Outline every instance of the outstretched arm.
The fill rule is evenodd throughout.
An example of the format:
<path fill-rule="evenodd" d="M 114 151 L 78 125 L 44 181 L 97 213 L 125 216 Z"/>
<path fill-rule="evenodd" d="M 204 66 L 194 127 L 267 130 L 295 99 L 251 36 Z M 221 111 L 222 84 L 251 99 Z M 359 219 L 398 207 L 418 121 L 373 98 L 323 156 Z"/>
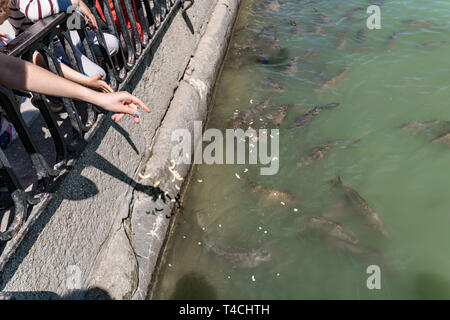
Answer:
<path fill-rule="evenodd" d="M 150 112 L 149 108 L 139 99 L 126 92 L 110 93 L 100 93 L 80 85 L 58 76 L 44 69 L 26 61 L 0 53 L 0 84 L 13 89 L 28 91 L 49 95 L 81 100 L 97 105 L 108 111 L 116 113 L 112 118 L 116 121 L 120 120 L 124 114 L 132 114 L 136 123 L 139 123 L 139 117 L 137 113 L 137 106 L 139 106 L 147 112 Z"/>

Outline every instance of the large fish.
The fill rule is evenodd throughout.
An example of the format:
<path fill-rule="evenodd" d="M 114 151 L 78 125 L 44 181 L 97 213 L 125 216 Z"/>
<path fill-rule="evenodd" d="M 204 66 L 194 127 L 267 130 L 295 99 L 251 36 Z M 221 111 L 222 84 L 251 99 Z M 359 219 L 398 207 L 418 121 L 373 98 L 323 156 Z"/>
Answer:
<path fill-rule="evenodd" d="M 275 11 L 279 11 L 280 7 L 280 2 L 279 4 L 278 0 L 270 0 L 270 2 L 262 5 L 265 10 Z"/>
<path fill-rule="evenodd" d="M 395 46 L 397 42 L 398 34 L 400 32 L 396 31 L 390 36 L 389 37 L 387 41 L 387 48 L 388 50 L 392 50 Z"/>
<path fill-rule="evenodd" d="M 365 33 L 365 29 L 363 28 L 362 28 L 356 33 L 355 38 L 355 40 L 358 42 L 362 43 L 366 42 L 367 38 Z"/>
<path fill-rule="evenodd" d="M 332 20 L 320 12 L 317 8 L 313 8 L 313 12 L 314 11 L 316 16 L 320 22 L 325 24 L 329 24 L 333 21 Z"/>
<path fill-rule="evenodd" d="M 440 47 L 444 45 L 448 45 L 450 43 L 447 41 L 436 41 L 434 42 L 428 42 L 420 44 L 417 45 L 417 47 L 425 49 L 434 49 L 438 47 Z"/>
<path fill-rule="evenodd" d="M 432 143 L 442 143 L 448 146 L 450 146 L 450 132 L 446 132 L 438 136 L 432 140 Z"/>
<path fill-rule="evenodd" d="M 297 34 L 301 34 L 305 31 L 293 20 L 289 22 L 289 24 L 291 27 L 291 33 L 295 34 L 299 35 Z"/>
<path fill-rule="evenodd" d="M 342 17 L 349 18 L 351 18 L 354 14 L 355 12 L 363 10 L 366 10 L 367 7 L 355 7 L 357 8 L 348 9 L 350 10 L 346 11 Z"/>
<path fill-rule="evenodd" d="M 348 230 L 338 223 L 322 217 L 316 217 L 300 216 L 302 217 L 296 218 L 296 222 L 301 225 L 302 230 L 312 231 L 320 236 L 325 237 L 330 237 L 339 240 L 348 242 L 356 245 L 359 241 L 352 231 Z"/>
<path fill-rule="evenodd" d="M 305 126 L 311 122 L 322 110 L 327 109 L 333 108 L 339 106 L 339 103 L 329 103 L 331 104 L 319 105 L 316 106 L 305 114 L 301 116 L 296 120 L 295 121 L 291 127 L 291 129 L 294 129 Z"/>
<path fill-rule="evenodd" d="M 372 209 L 364 198 L 355 190 L 343 184 L 343 183 L 339 175 L 338 178 L 335 180 L 330 181 L 330 184 L 334 186 L 339 187 L 343 190 L 347 200 L 351 203 L 352 207 L 356 210 L 362 215 L 363 215 L 367 223 L 376 231 L 387 237 L 389 236 L 389 234 L 386 227 L 377 213 Z"/>
<path fill-rule="evenodd" d="M 203 242 L 206 248 L 212 252 L 216 255 L 228 261 L 233 264 L 238 266 L 242 268 L 252 268 L 256 267 L 262 263 L 270 260 L 271 256 L 270 252 L 267 251 L 261 248 L 259 249 L 253 249 L 237 248 L 224 246 L 215 242 L 209 237 L 207 232 L 203 232 L 202 237 Z M 197 211 L 197 220 L 201 228 L 205 231 L 205 217 L 203 213 Z"/>
<path fill-rule="evenodd" d="M 264 101 L 257 105 L 252 107 L 245 111 L 241 111 L 237 116 L 233 117 L 229 123 L 229 126 L 233 129 L 237 130 L 235 129 L 241 128 L 241 126 L 245 123 L 251 122 L 253 120 L 258 117 L 260 117 L 261 112 L 266 108 L 267 108 L 270 102 L 270 99 L 266 98 Z"/>
<path fill-rule="evenodd" d="M 266 202 L 279 203 L 283 202 L 285 205 L 292 206 L 299 204 L 301 201 L 301 199 L 291 193 L 274 189 L 257 184 L 251 181 L 246 177 L 244 179 L 246 183 L 249 187 L 252 193 L 256 194 L 263 198 Z"/>
<path fill-rule="evenodd" d="M 342 35 L 339 39 L 336 45 L 336 49 L 338 50 L 342 50 L 346 48 L 347 44 L 347 42 L 345 36 L 346 35 Z"/>
<path fill-rule="evenodd" d="M 274 92 L 281 93 L 285 91 L 285 89 L 275 80 L 271 78 L 266 79 L 268 80 L 267 84 L 268 86 L 268 90 Z"/>
<path fill-rule="evenodd" d="M 343 251 L 362 258 L 364 259 L 368 259 L 373 262 L 386 265 L 385 259 L 379 252 L 374 249 L 358 244 L 351 243 L 347 241 L 343 241 L 330 237 L 327 238 L 329 244 Z"/>
<path fill-rule="evenodd" d="M 406 20 L 401 21 L 406 24 L 415 25 L 428 28 L 431 27 L 437 26 L 438 25 L 432 22 L 427 21 L 418 19 L 408 19 Z"/>
<path fill-rule="evenodd" d="M 345 148 L 359 141 L 359 140 L 337 140 L 328 142 L 321 145 L 317 147 L 313 148 L 309 154 L 301 158 L 297 165 L 299 167 L 301 167 L 309 165 L 316 161 L 320 160 L 334 148 Z"/>
<path fill-rule="evenodd" d="M 337 75 L 325 81 L 320 88 L 321 89 L 325 89 L 332 88 L 336 87 L 339 82 L 345 77 L 348 72 L 348 69 L 345 69 L 342 71 Z"/>
<path fill-rule="evenodd" d="M 450 121 L 442 120 L 434 120 L 422 121 L 419 120 L 415 121 L 410 121 L 398 127 L 406 131 L 416 134 L 432 128 L 442 129 L 446 127 L 448 128 L 450 124 Z"/>
<path fill-rule="evenodd" d="M 280 125 L 287 115 L 287 110 L 289 106 L 290 105 L 281 105 L 276 111 L 274 114 L 270 114 L 266 115 L 266 118 L 270 120 L 272 120 L 273 123 L 278 126 Z"/>
<path fill-rule="evenodd" d="M 286 74 L 294 76 L 295 75 L 296 75 L 298 69 L 297 65 L 299 58 L 300 57 L 294 57 L 289 60 L 288 64 L 283 72 Z"/>

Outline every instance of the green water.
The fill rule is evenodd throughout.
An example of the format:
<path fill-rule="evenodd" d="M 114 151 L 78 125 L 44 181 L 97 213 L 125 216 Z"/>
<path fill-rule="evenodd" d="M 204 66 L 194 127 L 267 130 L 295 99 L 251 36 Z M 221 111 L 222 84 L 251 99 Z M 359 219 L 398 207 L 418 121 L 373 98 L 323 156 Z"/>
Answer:
<path fill-rule="evenodd" d="M 186 298 L 229 299 L 387 299 L 450 298 L 450 169 L 450 149 L 446 144 L 429 142 L 442 131 L 430 130 L 415 135 L 397 127 L 403 123 L 414 120 L 450 120 L 449 34 L 450 1 L 388 0 L 381 7 L 381 30 L 367 30 L 365 9 L 358 11 L 349 19 L 341 18 L 349 9 L 369 6 L 369 1 L 318 1 L 280 0 L 280 11 L 263 10 L 261 0 L 244 0 L 221 77 L 218 83 L 214 106 L 207 127 L 224 129 L 237 110 L 245 110 L 270 96 L 270 107 L 261 114 L 262 119 L 283 104 L 293 104 L 280 127 L 280 171 L 274 176 L 260 176 L 258 165 L 198 165 L 193 168 L 193 175 L 167 249 L 155 291 L 155 299 Z M 339 249 L 317 236 L 305 236 L 296 218 L 300 216 L 320 216 L 324 215 L 353 231 L 363 246 L 370 247 L 379 252 L 379 259 L 370 259 Z M 339 174 L 346 185 L 357 191 L 378 214 L 390 232 L 387 239 L 372 230 L 343 197 L 341 190 L 326 183 Z M 204 232 L 216 245 L 246 248 L 263 248 L 271 253 L 271 259 L 253 268 L 243 268 L 207 249 L 202 238 Z M 288 191 L 304 200 L 297 206 L 285 206 L 278 202 L 269 203 L 257 194 L 251 193 L 245 181 L 236 177 L 236 173 L 266 187 Z M 311 165 L 299 168 L 297 163 L 311 148 L 335 139 L 361 139 L 347 148 L 335 149 Z M 262 28 L 270 26 L 283 53 L 268 64 L 257 63 L 254 50 L 268 48 L 269 42 L 257 36 Z M 340 102 L 340 107 L 322 112 L 306 127 L 290 130 L 292 123 L 316 103 Z M 369 290 L 366 285 L 368 265 L 377 264 L 381 269 L 381 290 Z M 313 6 L 333 21 L 329 24 L 318 24 L 326 34 L 315 34 Z M 320 89 L 322 83 L 346 69 L 347 73 L 334 87 Z M 292 76 L 283 72 L 291 57 L 299 57 L 297 70 Z M 267 78 L 275 80 L 284 88 L 284 92 L 268 92 Z M 198 210 L 206 215 L 207 225 L 205 231 L 200 228 L 195 214 Z M 241 44 L 252 38 L 256 49 L 238 50 L 236 44 Z M 429 26 L 405 23 L 408 18 L 428 21 Z M 359 42 L 355 34 L 364 27 L 367 41 Z M 292 32 L 291 19 L 305 31 L 297 35 Z M 254 128 L 275 126 L 258 120 L 253 124 Z M 346 48 L 335 49 L 344 33 Z M 396 43 L 389 44 L 389 36 L 398 31 Z M 344 204 L 339 210 L 332 208 L 335 203 Z M 241 56 L 243 64 L 239 67 L 236 62 Z M 437 45 L 421 46 L 428 41 Z"/>

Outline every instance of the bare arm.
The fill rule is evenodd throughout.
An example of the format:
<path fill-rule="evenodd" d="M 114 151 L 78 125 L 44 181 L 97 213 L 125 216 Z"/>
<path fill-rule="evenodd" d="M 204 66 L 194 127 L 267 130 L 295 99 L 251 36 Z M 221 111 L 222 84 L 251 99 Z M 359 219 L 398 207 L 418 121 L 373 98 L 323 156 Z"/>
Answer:
<path fill-rule="evenodd" d="M 137 106 L 143 108 L 146 112 L 150 112 L 149 108 L 139 99 L 126 92 L 110 93 L 100 93 L 87 88 L 56 75 L 44 69 L 26 61 L 0 53 L 0 84 L 14 89 L 34 92 L 49 95 L 81 100 L 97 105 L 107 110 L 119 114 L 112 117 L 117 121 L 122 117 L 121 114 L 130 114 L 135 116 L 135 122 L 139 123 L 139 116 L 136 116 Z"/>
<path fill-rule="evenodd" d="M 114 92 L 110 86 L 106 82 L 102 80 L 103 76 L 102 74 L 97 75 L 93 76 L 87 76 L 75 70 L 60 61 L 59 64 L 64 78 L 91 88 L 98 89 L 104 92 L 109 93 Z M 48 70 L 48 66 L 43 56 L 37 51 L 33 55 L 33 63 L 39 66 Z"/>

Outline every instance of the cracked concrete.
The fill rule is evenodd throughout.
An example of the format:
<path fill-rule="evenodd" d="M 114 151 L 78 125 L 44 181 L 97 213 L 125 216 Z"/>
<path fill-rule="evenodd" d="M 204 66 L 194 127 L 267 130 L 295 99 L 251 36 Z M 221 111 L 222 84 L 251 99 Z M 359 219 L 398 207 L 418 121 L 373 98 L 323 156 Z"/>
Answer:
<path fill-rule="evenodd" d="M 155 279 L 157 269 L 170 229 L 173 212 L 189 172 L 190 164 L 175 164 L 172 153 L 174 145 L 171 138 L 172 132 L 177 129 L 186 129 L 194 136 L 194 121 L 206 121 L 208 107 L 213 95 L 213 89 L 221 67 L 238 9 L 239 1 L 235 0 L 219 0 L 212 15 L 205 33 L 201 39 L 196 51 L 189 64 L 159 129 L 147 163 L 139 170 L 140 174 L 138 182 L 155 188 L 159 188 L 166 197 L 152 197 L 135 189 L 135 195 L 130 216 L 131 222 L 131 231 L 130 240 L 136 259 L 139 272 L 136 280 L 137 286 L 132 299 L 146 299 L 149 289 L 151 298 L 151 287 Z M 95 269 L 102 274 L 103 269 L 111 268 L 111 264 L 105 262 L 103 267 Z M 127 262 L 129 270 L 135 267 Z M 92 284 L 99 287 L 99 281 Z"/>
<path fill-rule="evenodd" d="M 170 160 L 172 147 L 171 134 L 175 129 L 182 128 L 193 132 L 193 121 L 198 120 L 205 122 L 208 108 L 237 13 L 240 0 L 197 0 L 186 13 L 196 32 L 191 33 L 180 11 L 176 15 L 156 51 L 147 57 L 143 67 L 135 75 L 129 89 L 151 107 L 153 113 L 143 116 L 139 126 L 134 125 L 132 119 L 127 119 L 118 126 L 110 121 L 105 122 L 64 181 L 48 207 L 31 231 L 25 238 L 14 257 L 1 272 L 0 290 L 14 293 L 18 299 L 40 299 L 64 297 L 96 297 L 97 287 L 114 299 L 145 299 L 154 280 L 172 222 L 172 215 L 181 195 L 191 165 L 184 164 L 173 166 Z M 76 296 L 67 286 L 68 268 L 72 264 L 79 268 L 81 289 Z"/>
<path fill-rule="evenodd" d="M 155 50 L 145 58 L 141 67 L 135 74 L 129 89 L 151 107 L 151 113 L 141 116 L 141 125 L 135 125 L 132 119 L 124 118 L 119 125 L 109 120 L 105 121 L 74 167 L 60 186 L 49 205 L 24 239 L 14 256 L 0 273 L 0 291 L 13 292 L 18 299 L 40 299 L 73 296 L 67 285 L 68 267 L 73 265 L 79 268 L 81 288 L 84 291 L 101 278 L 95 278 L 95 271 L 101 261 L 108 259 L 116 266 L 117 261 L 128 264 L 116 274 L 112 272 L 111 277 L 103 287 L 112 297 L 117 299 L 130 298 L 135 291 L 137 284 L 126 284 L 123 279 L 137 279 L 136 273 L 131 272 L 137 263 L 130 245 L 124 246 L 124 241 L 128 239 L 122 228 L 123 222 L 130 214 L 130 206 L 136 191 L 149 192 L 136 179 L 142 165 L 151 155 L 149 148 L 155 143 L 158 130 L 191 57 L 196 48 L 214 8 L 216 0 L 199 0 L 186 12 L 196 32 L 191 33 L 180 11 L 176 15 Z M 123 255 L 114 257 L 114 253 L 122 251 Z M 111 243 L 117 244 L 117 250 Z M 105 253 L 112 253 L 110 257 Z"/>

